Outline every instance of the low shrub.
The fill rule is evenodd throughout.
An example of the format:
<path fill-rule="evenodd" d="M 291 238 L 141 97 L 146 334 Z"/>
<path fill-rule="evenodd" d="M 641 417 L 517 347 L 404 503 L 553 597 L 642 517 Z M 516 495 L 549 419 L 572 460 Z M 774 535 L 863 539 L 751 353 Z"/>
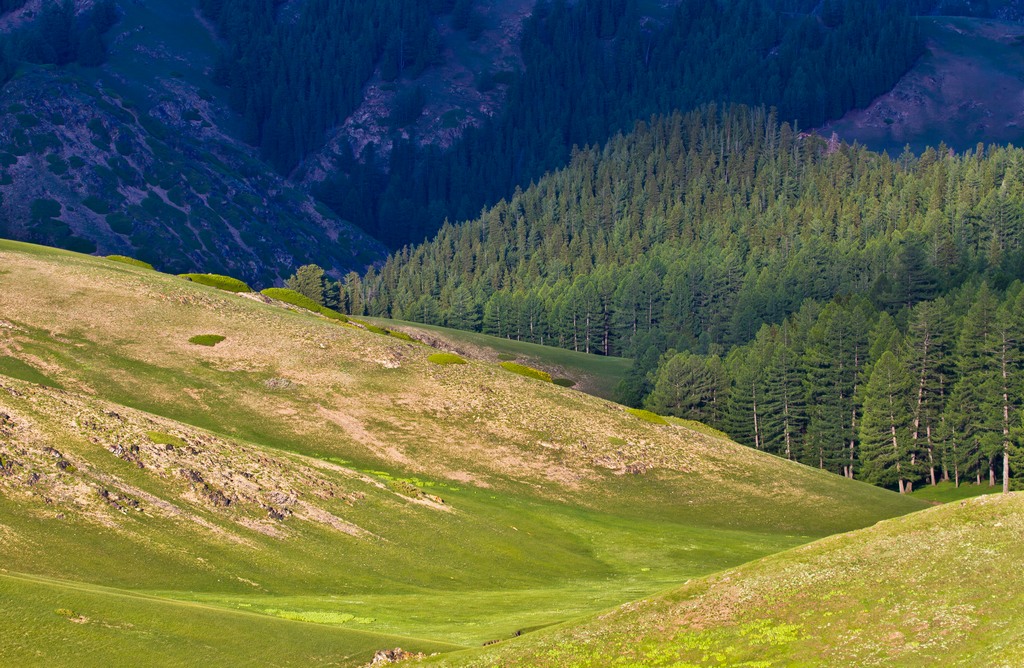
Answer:
<path fill-rule="evenodd" d="M 147 431 L 147 436 L 154 444 L 163 445 L 170 445 L 176 447 L 183 447 L 187 445 L 185 441 L 179 437 L 162 432 L 156 431 Z"/>
<path fill-rule="evenodd" d="M 102 199 L 95 196 L 90 196 L 83 199 L 82 204 L 95 213 L 103 215 L 110 213 L 110 207 L 108 203 Z"/>
<path fill-rule="evenodd" d="M 551 383 L 552 381 L 551 375 L 546 372 L 534 368 L 509 361 L 505 361 L 499 365 L 508 371 L 527 377 Z"/>
<path fill-rule="evenodd" d="M 554 378 L 552 381 L 553 383 L 562 387 L 570 388 L 575 386 L 577 384 L 574 380 L 567 378 Z"/>
<path fill-rule="evenodd" d="M 154 270 L 153 265 L 137 259 L 121 255 L 107 255 L 106 259 L 117 262 L 131 265 L 152 270 Z"/>
<path fill-rule="evenodd" d="M 498 353 L 497 358 L 502 361 L 513 361 L 517 359 L 517 356 L 512 354 L 506 353 Z"/>
<path fill-rule="evenodd" d="M 668 421 L 663 417 L 650 411 L 642 409 L 631 408 L 627 408 L 626 411 L 631 414 L 643 420 L 654 424 L 667 425 Z"/>
<path fill-rule="evenodd" d="M 393 480 L 388 483 L 389 488 L 398 493 L 408 497 L 419 498 L 424 495 L 423 491 L 418 487 L 412 483 L 406 480 Z"/>
<path fill-rule="evenodd" d="M 203 335 L 197 335 L 190 338 L 188 342 L 197 345 L 213 347 L 227 338 L 221 335 L 209 334 L 205 334 Z"/>
<path fill-rule="evenodd" d="M 323 306 L 302 294 L 290 289 L 284 288 L 268 288 L 261 291 L 262 294 L 273 299 L 317 313 L 319 313 L 331 319 L 338 320 L 342 322 L 348 322 L 348 317 L 327 307 Z"/>
<path fill-rule="evenodd" d="M 368 323 L 367 322 L 364 326 L 366 330 L 376 334 L 384 335 L 388 335 L 389 332 L 387 330 Z"/>
<path fill-rule="evenodd" d="M 467 364 L 466 360 L 456 354 L 448 353 L 434 353 L 429 356 L 428 359 L 432 363 L 440 365 L 450 365 Z"/>
<path fill-rule="evenodd" d="M 252 292 L 251 288 L 242 281 L 231 277 L 215 274 L 204 274 L 188 273 L 179 276 L 193 282 L 231 292 Z"/>
<path fill-rule="evenodd" d="M 392 337 L 396 338 L 403 341 L 412 342 L 417 342 L 414 338 L 407 334 L 403 332 L 392 330 L 386 330 L 387 334 Z"/>

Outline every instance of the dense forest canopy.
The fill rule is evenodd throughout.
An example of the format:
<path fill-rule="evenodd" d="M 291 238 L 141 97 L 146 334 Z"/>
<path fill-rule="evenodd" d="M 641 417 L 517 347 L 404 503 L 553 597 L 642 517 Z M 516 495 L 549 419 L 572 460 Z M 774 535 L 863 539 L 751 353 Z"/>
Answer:
<path fill-rule="evenodd" d="M 1024 273 L 1024 150 L 986 146 L 960 156 L 941 146 L 916 156 L 908 152 L 896 158 L 798 132 L 762 108 L 709 108 L 650 121 L 598 148 L 576 151 L 570 166 L 459 226 L 446 225 L 432 242 L 397 252 L 379 271 L 347 278 L 341 297 L 349 309 L 460 328 L 591 352 L 634 357 L 636 369 L 620 390 L 623 401 L 724 426 L 742 441 L 842 473 L 864 473 L 859 448 L 861 430 L 881 429 L 875 419 L 861 416 L 885 389 L 867 387 L 872 364 L 890 350 L 889 365 L 915 369 L 909 348 L 915 315 L 926 303 L 949 319 L 947 368 L 941 374 L 942 410 L 960 380 L 970 376 L 956 350 L 965 336 L 986 351 L 994 345 L 989 333 L 963 335 L 970 305 L 981 291 L 1007 313 Z M 772 420 L 790 414 L 788 426 L 754 429 L 745 374 L 775 369 L 782 376 L 762 381 L 764 388 L 789 388 L 784 411 L 770 410 Z M 907 483 L 921 476 L 921 455 L 901 467 Z M 960 474 L 980 472 L 980 459 L 961 463 Z M 777 368 L 756 356 L 769 354 L 757 346 L 769 346 Z M 1018 428 L 1015 408 L 1008 419 Z"/>

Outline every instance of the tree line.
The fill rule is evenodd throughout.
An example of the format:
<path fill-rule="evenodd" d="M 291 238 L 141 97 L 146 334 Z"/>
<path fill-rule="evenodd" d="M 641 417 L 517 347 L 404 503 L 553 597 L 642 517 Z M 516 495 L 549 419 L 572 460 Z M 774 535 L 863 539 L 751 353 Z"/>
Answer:
<path fill-rule="evenodd" d="M 458 226 L 446 225 L 430 243 L 403 249 L 364 276 L 350 275 L 339 284 L 339 306 L 348 311 L 444 325 L 594 353 L 633 357 L 634 369 L 620 387 L 620 401 L 668 410 L 658 386 L 659 373 L 694 374 L 698 360 L 715 379 L 713 400 L 691 416 L 726 426 L 737 439 L 765 449 L 776 448 L 777 437 L 744 435 L 735 408 L 726 411 L 733 385 L 742 385 L 726 362 L 730 355 L 798 317 L 810 318 L 812 303 L 834 321 L 829 327 L 860 325 L 862 331 L 836 333 L 841 341 L 861 340 L 851 360 L 814 345 L 793 355 L 792 401 L 829 414 L 790 425 L 787 450 L 772 450 L 840 473 L 863 472 L 856 434 L 865 422 L 854 408 L 868 387 L 848 380 L 852 376 L 867 381 L 871 326 L 883 316 L 906 330 L 909 314 L 920 304 L 951 297 L 983 282 L 1001 299 L 1024 274 L 1024 151 L 1010 147 L 983 147 L 957 155 L 942 145 L 916 156 L 908 151 L 895 158 L 830 139 L 801 134 L 763 108 L 708 106 L 691 113 L 653 119 L 602 147 L 576 150 L 569 166 Z M 806 392 L 807 385 L 839 387 L 843 403 L 831 405 Z M 853 460 L 830 449 L 853 439 Z M 901 468 L 909 472 L 923 460 L 917 456 Z M 956 380 L 947 373 L 945 385 L 949 397 Z"/>
<path fill-rule="evenodd" d="M 643 404 L 650 410 L 709 422 L 746 445 L 846 476 L 908 492 L 918 485 L 947 481 L 1008 486 L 1024 478 L 1024 453 L 1019 450 L 1024 414 L 1024 286 L 1017 280 L 1002 292 L 976 279 L 947 295 L 890 312 L 879 309 L 863 296 L 839 298 L 826 303 L 810 301 L 781 324 L 764 325 L 751 343 L 733 348 L 725 357 L 668 351 L 649 377 L 652 387 Z"/>

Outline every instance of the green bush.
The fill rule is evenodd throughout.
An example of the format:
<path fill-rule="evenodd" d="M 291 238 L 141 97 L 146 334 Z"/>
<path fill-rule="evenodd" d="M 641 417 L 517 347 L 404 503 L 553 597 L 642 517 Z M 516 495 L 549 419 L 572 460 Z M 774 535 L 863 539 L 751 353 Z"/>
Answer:
<path fill-rule="evenodd" d="M 106 259 L 121 263 L 129 264 L 135 266 L 152 270 L 154 270 L 153 265 L 137 259 L 122 255 L 107 255 Z"/>
<path fill-rule="evenodd" d="M 103 215 L 110 213 L 110 207 L 108 203 L 102 199 L 95 196 L 88 196 L 82 200 L 82 204 L 91 210 L 95 213 Z"/>
<path fill-rule="evenodd" d="M 429 356 L 428 359 L 432 363 L 440 365 L 451 365 L 466 364 L 467 362 L 461 357 L 455 354 L 449 353 L 434 353 Z"/>
<path fill-rule="evenodd" d="M 552 382 L 551 376 L 546 372 L 524 365 L 519 364 L 509 361 L 505 361 L 499 365 L 508 371 L 531 378 L 547 382 Z"/>
<path fill-rule="evenodd" d="M 183 447 L 187 444 L 184 440 L 176 436 L 157 431 L 147 431 L 147 436 L 154 444 L 163 445 L 171 445 L 175 447 Z"/>
<path fill-rule="evenodd" d="M 392 330 L 386 330 L 387 334 L 392 337 L 396 338 L 403 341 L 412 342 L 417 342 L 414 338 L 407 334 L 403 332 Z"/>
<path fill-rule="evenodd" d="M 334 310 L 321 305 L 308 297 L 291 289 L 283 288 L 268 288 L 261 291 L 261 294 L 276 300 L 311 311 L 322 314 L 326 317 L 343 322 L 348 322 L 348 317 Z"/>
<path fill-rule="evenodd" d="M 120 212 L 114 212 L 106 216 L 106 222 L 115 233 L 126 235 L 130 235 L 133 230 L 133 219 L 125 214 Z"/>
<path fill-rule="evenodd" d="M 43 199 L 34 199 L 30 207 L 32 219 L 38 221 L 50 218 L 55 218 L 61 215 L 62 207 L 58 201 L 52 199 L 47 198 Z"/>
<path fill-rule="evenodd" d="M 554 378 L 552 381 L 553 383 L 562 387 L 570 388 L 575 386 L 577 384 L 574 380 L 567 378 Z"/>
<path fill-rule="evenodd" d="M 368 323 L 364 325 L 366 330 L 376 334 L 384 335 L 388 335 L 389 332 L 385 329 L 384 329 Z"/>
<path fill-rule="evenodd" d="M 642 409 L 628 408 L 625 411 L 643 420 L 654 424 L 667 425 L 668 421 L 663 417 L 650 411 Z"/>
<path fill-rule="evenodd" d="M 179 275 L 193 282 L 231 292 L 252 292 L 251 288 L 244 282 L 231 277 L 215 274 L 201 274 L 190 273 Z"/>
<path fill-rule="evenodd" d="M 502 361 L 513 361 L 517 359 L 517 356 L 512 354 L 506 353 L 498 353 L 497 358 Z"/>
<path fill-rule="evenodd" d="M 417 486 L 406 480 L 394 480 L 388 483 L 388 485 L 392 490 L 407 497 L 418 498 L 422 497 L 424 494 Z"/>
<path fill-rule="evenodd" d="M 197 335 L 190 338 L 189 343 L 211 347 L 215 346 L 226 338 L 222 335 L 206 334 L 204 335 Z"/>

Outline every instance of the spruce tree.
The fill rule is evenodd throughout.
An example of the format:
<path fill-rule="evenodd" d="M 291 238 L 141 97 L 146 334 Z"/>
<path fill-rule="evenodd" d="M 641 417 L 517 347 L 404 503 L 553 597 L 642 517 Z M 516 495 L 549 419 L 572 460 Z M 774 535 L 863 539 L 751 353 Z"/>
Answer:
<path fill-rule="evenodd" d="M 323 305 L 325 304 L 325 274 L 322 268 L 314 264 L 309 264 L 300 267 L 285 283 L 286 287 L 307 297 L 317 303 Z"/>
<path fill-rule="evenodd" d="M 895 484 L 901 494 L 911 492 L 915 477 L 914 454 L 911 445 L 910 431 L 911 413 L 908 400 L 912 383 L 902 363 L 891 351 L 885 351 L 874 365 L 864 392 L 864 414 L 861 426 L 861 457 L 863 479 L 874 484 L 889 486 Z"/>

